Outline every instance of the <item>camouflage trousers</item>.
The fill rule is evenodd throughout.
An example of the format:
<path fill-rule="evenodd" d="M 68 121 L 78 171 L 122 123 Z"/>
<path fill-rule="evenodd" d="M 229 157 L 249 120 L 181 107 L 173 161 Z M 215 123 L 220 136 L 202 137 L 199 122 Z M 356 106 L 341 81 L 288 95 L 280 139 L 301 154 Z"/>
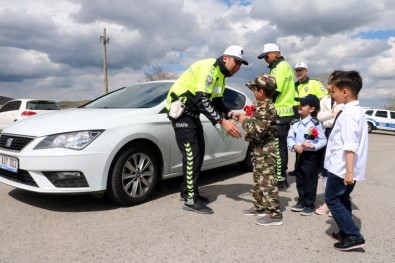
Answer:
<path fill-rule="evenodd" d="M 253 179 L 254 183 L 252 195 L 254 199 L 253 203 L 257 210 L 263 210 L 267 213 L 272 217 L 282 216 L 280 208 L 279 199 L 279 193 L 275 176 L 276 162 L 276 147 L 274 143 L 270 143 L 262 147 L 254 147 L 254 160 Z"/>

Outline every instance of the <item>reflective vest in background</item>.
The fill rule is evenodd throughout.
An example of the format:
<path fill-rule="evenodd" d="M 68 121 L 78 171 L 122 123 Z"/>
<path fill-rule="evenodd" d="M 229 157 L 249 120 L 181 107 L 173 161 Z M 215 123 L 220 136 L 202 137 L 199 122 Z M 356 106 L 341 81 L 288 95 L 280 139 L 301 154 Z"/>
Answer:
<path fill-rule="evenodd" d="M 293 116 L 294 112 L 292 106 L 294 106 L 296 93 L 295 89 L 294 74 L 293 68 L 291 67 L 289 63 L 285 61 L 283 57 L 279 57 L 275 63 L 270 69 L 270 75 L 274 76 L 276 80 L 277 87 L 276 91 L 280 92 L 279 93 L 276 98 L 274 104 L 275 108 L 279 117 L 286 117 Z"/>
<path fill-rule="evenodd" d="M 307 96 L 309 94 L 315 95 L 318 99 L 320 99 L 325 96 L 328 95 L 328 91 L 320 81 L 307 77 L 302 83 L 296 83 L 296 87 L 298 95 L 296 95 L 300 98 Z"/>
<path fill-rule="evenodd" d="M 168 94 L 166 101 L 167 101 L 166 108 L 169 109 L 172 101 L 171 93 L 174 93 L 177 97 L 181 96 L 185 94 L 189 91 L 193 96 L 197 92 L 201 92 L 205 93 L 210 94 L 209 98 L 211 102 L 215 98 L 222 97 L 225 89 L 225 77 L 216 63 L 216 58 L 210 58 L 195 62 L 186 70 L 182 74 L 176 81 L 171 88 Z M 196 103 L 196 102 L 188 100 L 186 97 L 185 105 L 188 106 L 188 105 L 193 106 L 193 108 L 197 108 L 197 105 L 189 105 Z M 206 81 L 201 81 L 204 79 Z"/>

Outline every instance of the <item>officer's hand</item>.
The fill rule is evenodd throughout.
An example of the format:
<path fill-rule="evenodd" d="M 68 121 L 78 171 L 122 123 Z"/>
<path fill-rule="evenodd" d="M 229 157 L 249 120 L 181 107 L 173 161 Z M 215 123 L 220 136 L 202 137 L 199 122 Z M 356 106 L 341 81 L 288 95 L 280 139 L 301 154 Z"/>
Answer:
<path fill-rule="evenodd" d="M 235 138 L 239 138 L 241 137 L 241 133 L 237 125 L 233 122 L 223 119 L 222 119 L 220 123 L 225 131 L 230 135 Z"/>

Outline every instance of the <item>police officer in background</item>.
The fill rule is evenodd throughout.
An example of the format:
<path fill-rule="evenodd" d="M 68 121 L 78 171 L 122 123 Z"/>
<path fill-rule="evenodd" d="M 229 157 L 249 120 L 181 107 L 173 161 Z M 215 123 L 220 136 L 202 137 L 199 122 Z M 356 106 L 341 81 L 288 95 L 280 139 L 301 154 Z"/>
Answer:
<path fill-rule="evenodd" d="M 328 95 L 328 91 L 321 82 L 315 79 L 308 77 L 308 65 L 304 62 L 298 62 L 295 66 L 295 72 L 297 80 L 295 87 L 297 94 L 296 96 L 300 99 L 305 97 L 309 94 L 315 95 L 319 99 L 323 98 L 324 96 Z M 299 101 L 295 101 L 294 109 L 295 117 L 298 117 L 298 109 Z M 288 175 L 295 176 L 295 170 L 289 172 Z M 320 151 L 319 154 L 323 155 L 323 151 Z"/>
<path fill-rule="evenodd" d="M 327 90 L 321 82 L 315 79 L 312 79 L 308 77 L 308 67 L 306 63 L 302 62 L 298 62 L 295 66 L 295 70 L 296 76 L 298 81 L 295 84 L 298 99 L 299 98 L 303 98 L 309 94 L 315 95 L 318 99 L 320 99 L 325 96 L 329 94 Z"/>
<path fill-rule="evenodd" d="M 211 121 L 214 126 L 218 124 L 222 126 L 225 131 L 234 138 L 241 138 L 241 133 L 237 125 L 228 119 L 239 117 L 241 113 L 234 113 L 229 110 L 223 102 L 223 95 L 225 88 L 225 78 L 233 76 L 240 68 L 242 64 L 248 65 L 248 63 L 244 58 L 244 52 L 242 47 L 234 45 L 229 47 L 225 50 L 223 55 L 218 58 L 210 58 L 201 60 L 194 63 L 178 78 L 169 91 L 167 98 L 167 105 L 166 107 L 169 111 L 169 118 L 174 129 L 177 144 L 182 155 L 183 171 L 183 183 L 181 187 L 181 199 L 185 201 L 183 208 L 188 211 L 192 211 L 200 213 L 210 214 L 214 211 L 206 205 L 209 201 L 208 198 L 199 195 L 197 183 L 198 178 L 204 158 L 205 152 L 205 144 L 203 132 L 203 127 L 199 118 L 201 112 Z M 173 118 L 171 106 L 173 102 L 181 99 L 185 105 L 184 112 L 178 117 Z"/>
<path fill-rule="evenodd" d="M 295 100 L 295 88 L 294 73 L 290 64 L 284 59 L 278 46 L 273 43 L 268 43 L 264 45 L 263 52 L 258 57 L 258 59 L 265 59 L 270 70 L 269 74 L 275 77 L 277 85 L 276 91 L 273 97 L 274 104 L 278 115 L 277 121 L 278 127 L 278 131 L 277 138 L 275 139 L 278 151 L 277 152 L 276 178 L 279 188 L 283 188 L 288 186 L 286 175 L 288 160 L 287 137 L 291 122 L 294 117 L 294 112 L 293 108 Z"/>

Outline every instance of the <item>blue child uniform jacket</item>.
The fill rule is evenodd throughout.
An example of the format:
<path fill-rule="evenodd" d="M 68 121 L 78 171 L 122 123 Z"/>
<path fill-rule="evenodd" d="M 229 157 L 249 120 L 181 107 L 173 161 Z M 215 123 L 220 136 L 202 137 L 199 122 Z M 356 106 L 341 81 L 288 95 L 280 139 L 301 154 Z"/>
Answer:
<path fill-rule="evenodd" d="M 306 141 L 311 144 L 315 145 L 315 149 L 305 148 L 304 147 L 304 151 L 316 151 L 324 147 L 327 143 L 327 141 L 322 124 L 318 121 L 309 116 L 304 119 L 300 119 L 294 122 L 293 122 L 288 134 L 287 139 L 287 143 L 289 150 L 294 151 L 294 145 L 300 145 Z M 311 134 L 311 129 L 314 128 L 318 131 L 318 135 L 315 139 Z"/>

